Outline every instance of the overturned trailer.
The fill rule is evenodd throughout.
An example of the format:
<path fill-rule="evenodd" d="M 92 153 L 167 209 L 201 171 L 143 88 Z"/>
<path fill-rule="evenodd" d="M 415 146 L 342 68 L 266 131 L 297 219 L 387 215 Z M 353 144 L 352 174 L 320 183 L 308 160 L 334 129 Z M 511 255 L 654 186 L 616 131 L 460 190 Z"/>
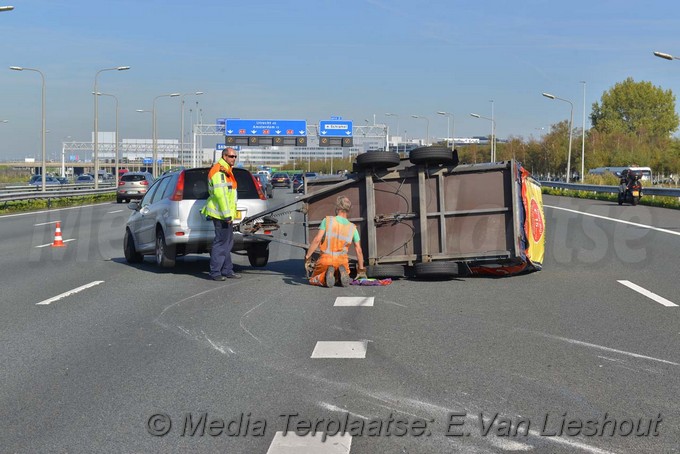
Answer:
<path fill-rule="evenodd" d="M 397 160 L 383 152 L 370 152 L 357 161 L 356 172 L 345 181 L 318 180 L 308 183 L 306 189 L 306 241 L 314 237 L 322 220 L 334 211 L 336 198 L 341 195 L 349 197 L 353 206 L 349 218 L 359 229 L 368 276 L 377 278 L 411 276 L 427 278 L 474 274 L 508 275 L 541 269 L 544 251 L 544 218 L 540 185 L 515 160 L 495 163 L 457 165 L 449 150 L 437 146 L 412 150 L 409 160 Z"/>
<path fill-rule="evenodd" d="M 305 181 L 305 195 L 295 203 L 304 203 L 305 239 L 307 243 L 315 236 L 324 217 L 333 214 L 337 196 L 347 196 L 353 204 L 348 219 L 358 227 L 368 277 L 380 278 L 412 276 L 422 278 L 441 278 L 474 274 L 509 275 L 541 269 L 544 252 L 545 228 L 540 184 L 515 160 L 493 163 L 458 165 L 457 156 L 445 147 L 424 147 L 410 151 L 409 159 L 401 159 L 395 152 L 369 152 L 358 156 L 354 172 L 346 178 Z M 285 208 L 289 204 L 272 209 L 269 213 Z M 306 247 L 284 240 L 288 244 Z"/>

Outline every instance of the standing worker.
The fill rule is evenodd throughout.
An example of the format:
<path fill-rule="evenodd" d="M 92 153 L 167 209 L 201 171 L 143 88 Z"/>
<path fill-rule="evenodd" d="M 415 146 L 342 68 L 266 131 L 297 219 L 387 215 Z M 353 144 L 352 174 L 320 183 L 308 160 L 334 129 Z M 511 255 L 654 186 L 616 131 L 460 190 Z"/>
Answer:
<path fill-rule="evenodd" d="M 348 254 L 349 243 L 353 243 L 358 261 L 357 278 L 366 277 L 364 266 L 362 249 L 360 243 L 360 239 L 356 225 L 348 221 L 348 215 L 351 208 L 351 202 L 347 196 L 339 196 L 336 201 L 335 208 L 336 216 L 326 216 L 319 226 L 319 231 L 311 243 L 305 258 L 305 267 L 307 268 L 313 254 L 320 245 L 321 255 L 315 266 L 309 281 L 311 285 L 323 286 L 331 288 L 335 285 L 338 275 L 340 285 L 346 287 L 350 285 Z"/>
<path fill-rule="evenodd" d="M 233 174 L 232 169 L 238 156 L 236 151 L 232 148 L 227 148 L 222 151 L 221 159 L 211 167 L 208 177 L 209 198 L 200 212 L 214 222 L 215 234 L 210 255 L 210 278 L 217 281 L 223 281 L 228 278 L 239 279 L 240 275 L 234 273 L 231 257 L 231 250 L 233 246 L 233 220 L 237 215 L 237 182 Z"/>

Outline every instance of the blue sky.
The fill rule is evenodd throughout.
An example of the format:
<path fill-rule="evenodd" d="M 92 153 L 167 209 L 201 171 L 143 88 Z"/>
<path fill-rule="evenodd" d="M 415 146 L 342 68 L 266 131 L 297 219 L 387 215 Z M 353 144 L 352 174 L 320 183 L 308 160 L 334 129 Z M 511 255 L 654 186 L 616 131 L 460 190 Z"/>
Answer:
<path fill-rule="evenodd" d="M 14 11 L 0 13 L 0 121 L 0 160 L 40 155 L 41 83 L 39 73 L 11 71 L 9 65 L 41 69 L 46 79 L 47 155 L 60 154 L 62 140 L 90 141 L 93 128 L 93 89 L 95 73 L 100 69 L 129 64 L 130 71 L 101 73 L 98 78 L 98 90 L 119 97 L 120 138 L 150 138 L 152 115 L 134 112 L 137 108 L 151 110 L 154 97 L 165 93 L 205 91 L 205 95 L 184 97 L 188 129 L 190 108 L 196 109 L 196 100 L 206 123 L 220 117 L 263 119 L 305 119 L 311 124 L 337 115 L 359 124 L 375 120 L 396 129 L 397 117 L 385 117 L 386 112 L 398 113 L 399 133 L 408 137 L 425 137 L 426 122 L 410 115 L 428 116 L 430 137 L 445 137 L 448 119 L 435 113 L 442 110 L 454 113 L 456 137 L 490 134 L 490 121 L 470 117 L 471 111 L 490 118 L 493 105 L 498 137 L 541 135 L 550 125 L 569 118 L 570 104 L 541 97 L 545 91 L 574 102 L 574 126 L 582 125 L 583 81 L 586 81 L 586 110 L 615 84 L 629 77 L 680 93 L 680 61 L 668 61 L 652 56 L 654 49 L 680 56 L 680 2 L 619 0 L 555 2 L 551 1 L 463 1 L 453 0 L 281 1 L 69 0 L 0 0 L 0 5 L 14 5 Z M 159 138 L 180 137 L 180 104 L 177 98 L 160 98 L 156 103 Z M 114 104 L 111 98 L 99 98 L 99 131 L 114 131 Z"/>

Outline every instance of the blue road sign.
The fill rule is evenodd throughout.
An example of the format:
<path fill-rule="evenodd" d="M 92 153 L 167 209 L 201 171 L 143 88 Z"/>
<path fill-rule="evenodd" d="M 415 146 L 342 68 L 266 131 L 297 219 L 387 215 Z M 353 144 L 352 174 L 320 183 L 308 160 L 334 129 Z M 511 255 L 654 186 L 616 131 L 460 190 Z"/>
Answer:
<path fill-rule="evenodd" d="M 245 136 L 286 137 L 307 136 L 307 127 L 306 120 L 254 120 L 232 119 L 226 119 L 225 130 L 225 136 Z"/>
<path fill-rule="evenodd" d="M 224 150 L 226 148 L 226 144 L 222 143 L 218 143 L 215 145 L 215 149 L 218 151 Z"/>
<path fill-rule="evenodd" d="M 352 137 L 353 133 L 353 122 L 345 120 L 341 121 L 337 120 L 333 120 L 329 121 L 319 121 L 319 136 L 324 137 Z"/>
<path fill-rule="evenodd" d="M 224 132 L 225 128 L 226 120 L 226 118 L 217 118 L 216 123 L 216 130 L 219 132 Z"/>
<path fill-rule="evenodd" d="M 154 163 L 153 162 L 153 158 L 143 158 L 143 164 L 145 165 Z"/>

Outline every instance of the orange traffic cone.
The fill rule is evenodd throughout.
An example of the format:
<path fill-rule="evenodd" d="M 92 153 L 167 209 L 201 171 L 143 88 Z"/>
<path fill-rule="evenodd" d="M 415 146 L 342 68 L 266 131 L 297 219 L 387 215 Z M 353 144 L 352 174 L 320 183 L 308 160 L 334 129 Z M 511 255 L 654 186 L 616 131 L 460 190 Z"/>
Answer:
<path fill-rule="evenodd" d="M 65 247 L 65 245 L 62 239 L 61 230 L 59 221 L 57 221 L 56 225 L 54 243 L 53 241 L 52 247 Z"/>

